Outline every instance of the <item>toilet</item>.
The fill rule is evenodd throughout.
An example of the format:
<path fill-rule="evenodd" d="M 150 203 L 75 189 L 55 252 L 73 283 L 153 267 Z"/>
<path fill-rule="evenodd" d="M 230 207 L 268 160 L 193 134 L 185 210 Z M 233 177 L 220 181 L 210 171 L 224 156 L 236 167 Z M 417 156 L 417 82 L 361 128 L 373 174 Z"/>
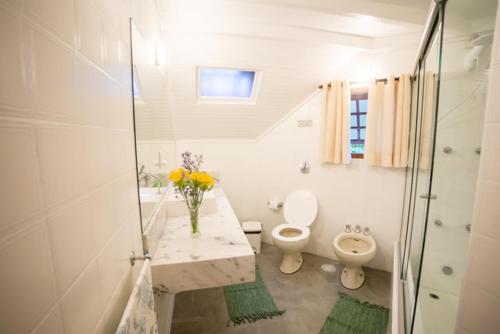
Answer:
<path fill-rule="evenodd" d="M 283 255 L 282 261 L 280 267 L 280 271 L 285 274 L 292 274 L 298 271 L 301 267 L 303 263 L 303 259 L 301 253 L 308 242 L 310 237 L 310 231 L 309 227 L 314 221 L 316 217 L 318 208 L 318 203 L 314 194 L 306 190 L 295 190 L 288 195 L 283 205 L 284 218 L 286 223 L 279 225 L 272 230 L 272 237 L 274 245 L 282 251 Z"/>
<path fill-rule="evenodd" d="M 345 265 L 341 275 L 341 284 L 348 289 L 358 289 L 364 284 L 365 276 L 362 266 L 366 264 L 372 260 L 376 253 L 376 243 L 374 239 L 369 233 L 367 227 L 363 233 L 360 230 L 352 232 L 350 231 L 342 232 L 334 238 L 333 245 L 334 250 L 337 256 Z"/>

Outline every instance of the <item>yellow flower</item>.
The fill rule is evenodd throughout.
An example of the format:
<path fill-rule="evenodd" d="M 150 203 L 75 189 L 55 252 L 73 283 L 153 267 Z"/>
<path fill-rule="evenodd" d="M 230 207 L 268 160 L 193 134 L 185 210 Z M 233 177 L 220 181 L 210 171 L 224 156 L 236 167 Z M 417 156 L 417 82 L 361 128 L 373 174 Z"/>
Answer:
<path fill-rule="evenodd" d="M 205 188 L 209 188 L 213 186 L 215 183 L 215 181 L 212 176 L 204 172 L 194 172 L 188 176 L 194 182 L 200 183 L 199 184 Z"/>
<path fill-rule="evenodd" d="M 185 175 L 185 171 L 183 168 L 179 168 L 176 170 L 174 170 L 170 172 L 169 177 L 170 180 L 175 183 L 182 181 Z"/>

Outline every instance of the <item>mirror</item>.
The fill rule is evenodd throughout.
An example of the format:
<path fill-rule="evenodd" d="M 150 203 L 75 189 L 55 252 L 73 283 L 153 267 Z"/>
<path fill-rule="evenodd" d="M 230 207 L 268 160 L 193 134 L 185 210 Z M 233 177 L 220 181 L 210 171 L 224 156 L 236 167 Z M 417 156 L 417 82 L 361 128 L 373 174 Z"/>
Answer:
<path fill-rule="evenodd" d="M 134 122 L 136 146 L 137 165 L 142 231 L 146 230 L 149 225 L 153 213 L 166 191 L 168 172 L 175 167 L 175 142 L 172 119 L 168 104 L 168 89 L 166 68 L 164 62 L 165 58 L 160 43 L 150 40 L 131 20 L 132 87 L 134 110 Z"/>

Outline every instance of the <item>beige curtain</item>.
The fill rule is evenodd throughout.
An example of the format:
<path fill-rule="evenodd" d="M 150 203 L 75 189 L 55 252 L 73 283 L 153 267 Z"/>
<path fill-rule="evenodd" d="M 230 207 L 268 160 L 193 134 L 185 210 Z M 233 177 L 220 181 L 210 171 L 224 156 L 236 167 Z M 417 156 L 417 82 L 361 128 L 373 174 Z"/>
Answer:
<path fill-rule="evenodd" d="M 430 166 L 432 151 L 432 142 L 434 134 L 432 130 L 433 120 L 433 112 L 435 109 L 436 81 L 436 75 L 432 72 L 426 72 L 424 75 L 424 80 L 422 110 L 422 120 L 420 140 L 421 145 L 420 150 L 420 158 L 419 169 L 428 169 Z"/>
<path fill-rule="evenodd" d="M 399 81 L 396 81 L 394 76 L 389 76 L 386 84 L 379 82 L 373 79 L 370 84 L 368 96 L 367 126 L 366 133 L 364 158 L 372 165 L 376 166 L 391 167 L 397 168 L 406 167 L 408 163 L 408 145 L 410 114 L 411 90 L 411 77 L 407 74 L 403 74 L 399 76 Z"/>
<path fill-rule="evenodd" d="M 349 164 L 351 160 L 350 143 L 350 90 L 347 81 L 334 81 L 324 85 L 321 118 L 321 155 L 324 162 L 338 164 Z"/>

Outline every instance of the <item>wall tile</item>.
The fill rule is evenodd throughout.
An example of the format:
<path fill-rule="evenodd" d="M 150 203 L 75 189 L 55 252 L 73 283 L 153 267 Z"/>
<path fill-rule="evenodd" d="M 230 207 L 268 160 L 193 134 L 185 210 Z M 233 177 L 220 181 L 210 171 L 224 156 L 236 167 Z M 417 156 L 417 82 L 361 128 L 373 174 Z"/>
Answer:
<path fill-rule="evenodd" d="M 50 312 L 49 314 L 34 331 L 33 334 L 64 334 L 62 315 L 58 304 L 55 309 Z"/>
<path fill-rule="evenodd" d="M 102 65 L 103 49 L 102 17 L 100 14 L 93 1 L 79 0 L 75 0 L 77 4 L 76 5 L 77 11 L 76 9 L 77 32 L 79 44 L 79 50 L 87 57 L 97 65 Z"/>
<path fill-rule="evenodd" d="M 481 159 L 480 168 L 480 178 L 489 180 L 497 182 L 500 182 L 500 124 L 496 124 L 490 125 L 487 124 L 484 128 L 482 155 Z"/>
<path fill-rule="evenodd" d="M 90 208 L 88 200 L 83 200 L 72 204 L 49 214 L 48 223 L 49 238 L 51 243 L 52 254 L 56 278 L 59 291 L 61 295 L 66 291 L 71 284 L 75 280 L 85 267 L 96 254 L 96 247 L 93 232 L 91 227 Z"/>
<path fill-rule="evenodd" d="M 109 182 L 113 175 L 111 169 L 111 163 L 110 146 L 109 140 L 110 136 L 108 130 L 101 128 L 86 129 L 86 145 L 88 160 L 86 161 L 89 174 L 89 183 L 93 189 L 94 188 L 102 184 Z"/>
<path fill-rule="evenodd" d="M 81 194 L 88 185 L 88 174 L 89 172 L 85 163 L 86 159 L 85 140 L 84 130 L 76 127 L 53 125 L 40 125 L 37 129 L 37 140 L 43 193 L 49 206 L 57 204 L 76 197 Z"/>
<path fill-rule="evenodd" d="M 73 45 L 75 44 L 75 27 L 74 18 L 75 14 L 73 0 L 46 0 L 42 1 L 36 0 L 25 0 L 25 7 L 28 14 L 32 16 L 35 20 L 39 21 L 43 26 L 47 27 L 59 36 L 65 41 Z"/>
<path fill-rule="evenodd" d="M 99 254 L 102 251 L 105 245 L 119 228 L 118 221 L 114 219 L 113 204 L 112 200 L 111 185 L 103 186 L 89 196 L 90 208 L 89 212 L 90 216 L 91 226 L 96 244 L 96 248 Z"/>
<path fill-rule="evenodd" d="M 128 248 L 130 247 L 126 242 L 126 232 L 125 225 L 123 225 L 119 232 L 114 235 L 98 258 L 97 261 L 101 278 L 102 279 L 103 295 L 105 300 L 109 300 L 118 283 L 130 266 L 130 264 L 125 261 L 130 253 L 131 249 Z"/>
<path fill-rule="evenodd" d="M 41 118 L 55 120 L 79 121 L 79 114 L 75 82 L 76 76 L 76 62 L 74 54 L 69 50 L 62 46 L 62 44 L 33 29 L 31 35 L 32 59 L 31 61 L 34 65 L 34 83 L 36 107 L 36 111 Z"/>
<path fill-rule="evenodd" d="M 111 81 L 99 70 L 94 65 L 82 60 L 78 60 L 78 67 L 79 97 L 82 113 L 82 119 L 87 124 L 99 126 L 105 126 L 109 124 L 110 114 L 106 109 L 109 99 L 108 93 L 110 88 L 106 85 Z"/>
<path fill-rule="evenodd" d="M 500 301 L 500 285 L 498 284 L 500 281 L 500 266 L 492 265 L 491 258 L 494 254 L 500 254 L 500 241 L 496 241 L 488 237 L 484 237 L 478 234 L 473 234 L 470 243 L 469 254 L 467 269 L 468 274 L 467 279 L 479 287 L 495 295 Z"/>
<path fill-rule="evenodd" d="M 39 223 L 23 235 L 14 237 L 8 244 L 0 246 L 0 253 L 3 263 L 3 268 L 0 272 L 0 333 L 25 333 L 30 331 L 47 313 L 56 299 L 56 295 L 54 279 L 50 257 L 50 250 L 44 225 Z"/>
<path fill-rule="evenodd" d="M 61 299 L 61 307 L 63 318 L 65 333 L 70 334 L 84 334 L 93 333 L 104 308 L 102 296 L 101 285 L 99 274 L 96 262 L 92 261 L 65 296 Z"/>
<path fill-rule="evenodd" d="M 139 270 L 140 266 L 135 266 L 128 270 L 122 278 L 114 292 L 104 312 L 102 320 L 98 325 L 95 334 L 106 334 L 115 332 L 121 319 L 123 311 L 126 306 L 130 296 L 130 291 L 132 290 L 134 283 L 134 272 Z"/>
<path fill-rule="evenodd" d="M 120 67 L 121 63 L 120 52 L 121 52 L 119 35 L 113 28 L 110 24 L 106 22 L 103 26 L 104 36 L 103 34 L 104 44 L 104 55 L 103 62 L 105 71 L 116 80 L 120 80 Z"/>
<path fill-rule="evenodd" d="M 489 86 L 488 99 L 485 120 L 486 123 L 500 123 L 500 94 L 497 93 L 498 87 L 500 87 L 500 64 L 491 67 L 490 72 L 490 82 Z M 500 60 L 500 54 L 499 57 Z"/>
<path fill-rule="evenodd" d="M 38 162 L 36 157 L 35 142 L 35 130 L 34 126 L 24 123 L 20 123 L 0 120 L 0 155 L 2 158 L 2 171 L 0 174 L 0 199 L 0 212 L 2 212 L 2 219 L 0 219 L 0 236 L 3 229 L 41 212 L 42 208 L 42 204 L 40 196 L 40 192 L 38 172 Z"/>
<path fill-rule="evenodd" d="M 129 209 L 131 204 L 129 195 L 130 193 L 130 189 L 128 185 L 126 176 L 123 176 L 118 179 L 112 184 L 112 198 L 113 206 L 114 218 L 119 226 L 123 225 L 128 219 L 130 210 Z"/>
<path fill-rule="evenodd" d="M 18 117 L 27 117 L 32 114 L 25 109 L 28 90 L 26 77 L 24 57 L 22 51 L 23 36 L 20 15 L 3 3 L 0 3 L 0 45 L 2 45 L 2 55 L 0 58 L 0 70 L 2 74 L 0 77 L 0 114 L 12 114 Z"/>
<path fill-rule="evenodd" d="M 134 167 L 128 35 L 128 1 L 118 0 L 0 0 L 0 43 L 3 47 L 0 61 L 0 155 L 6 159 L 0 176 L 2 201 L 0 205 L 0 253 L 8 270 L 0 270 L 0 333 L 92 333 L 96 330 L 111 334 L 115 330 L 131 291 L 131 272 L 128 258 L 131 250 L 142 251 Z M 141 2 L 140 7 L 155 5 L 153 1 Z M 15 122 L 11 118 L 23 118 Z"/>
<path fill-rule="evenodd" d="M 469 281 L 465 281 L 462 291 L 458 321 L 458 326 L 464 330 L 476 334 L 493 334 L 498 333 L 498 329 L 500 326 L 500 299 L 479 288 Z"/>
<path fill-rule="evenodd" d="M 474 232 L 476 232 L 494 239 L 500 240 L 500 224 L 498 223 L 500 215 L 500 207 L 498 204 L 498 200 L 500 197 L 500 183 L 485 181 L 480 181 L 478 188 L 478 193 L 475 212 L 477 218 L 473 227 Z"/>
<path fill-rule="evenodd" d="M 111 110 L 112 114 L 112 127 L 116 129 L 132 129 L 133 116 L 132 105 L 131 91 L 130 87 L 120 86 L 115 86 L 111 92 L 113 99 L 113 105 Z M 126 74 L 130 76 L 130 71 Z"/>

